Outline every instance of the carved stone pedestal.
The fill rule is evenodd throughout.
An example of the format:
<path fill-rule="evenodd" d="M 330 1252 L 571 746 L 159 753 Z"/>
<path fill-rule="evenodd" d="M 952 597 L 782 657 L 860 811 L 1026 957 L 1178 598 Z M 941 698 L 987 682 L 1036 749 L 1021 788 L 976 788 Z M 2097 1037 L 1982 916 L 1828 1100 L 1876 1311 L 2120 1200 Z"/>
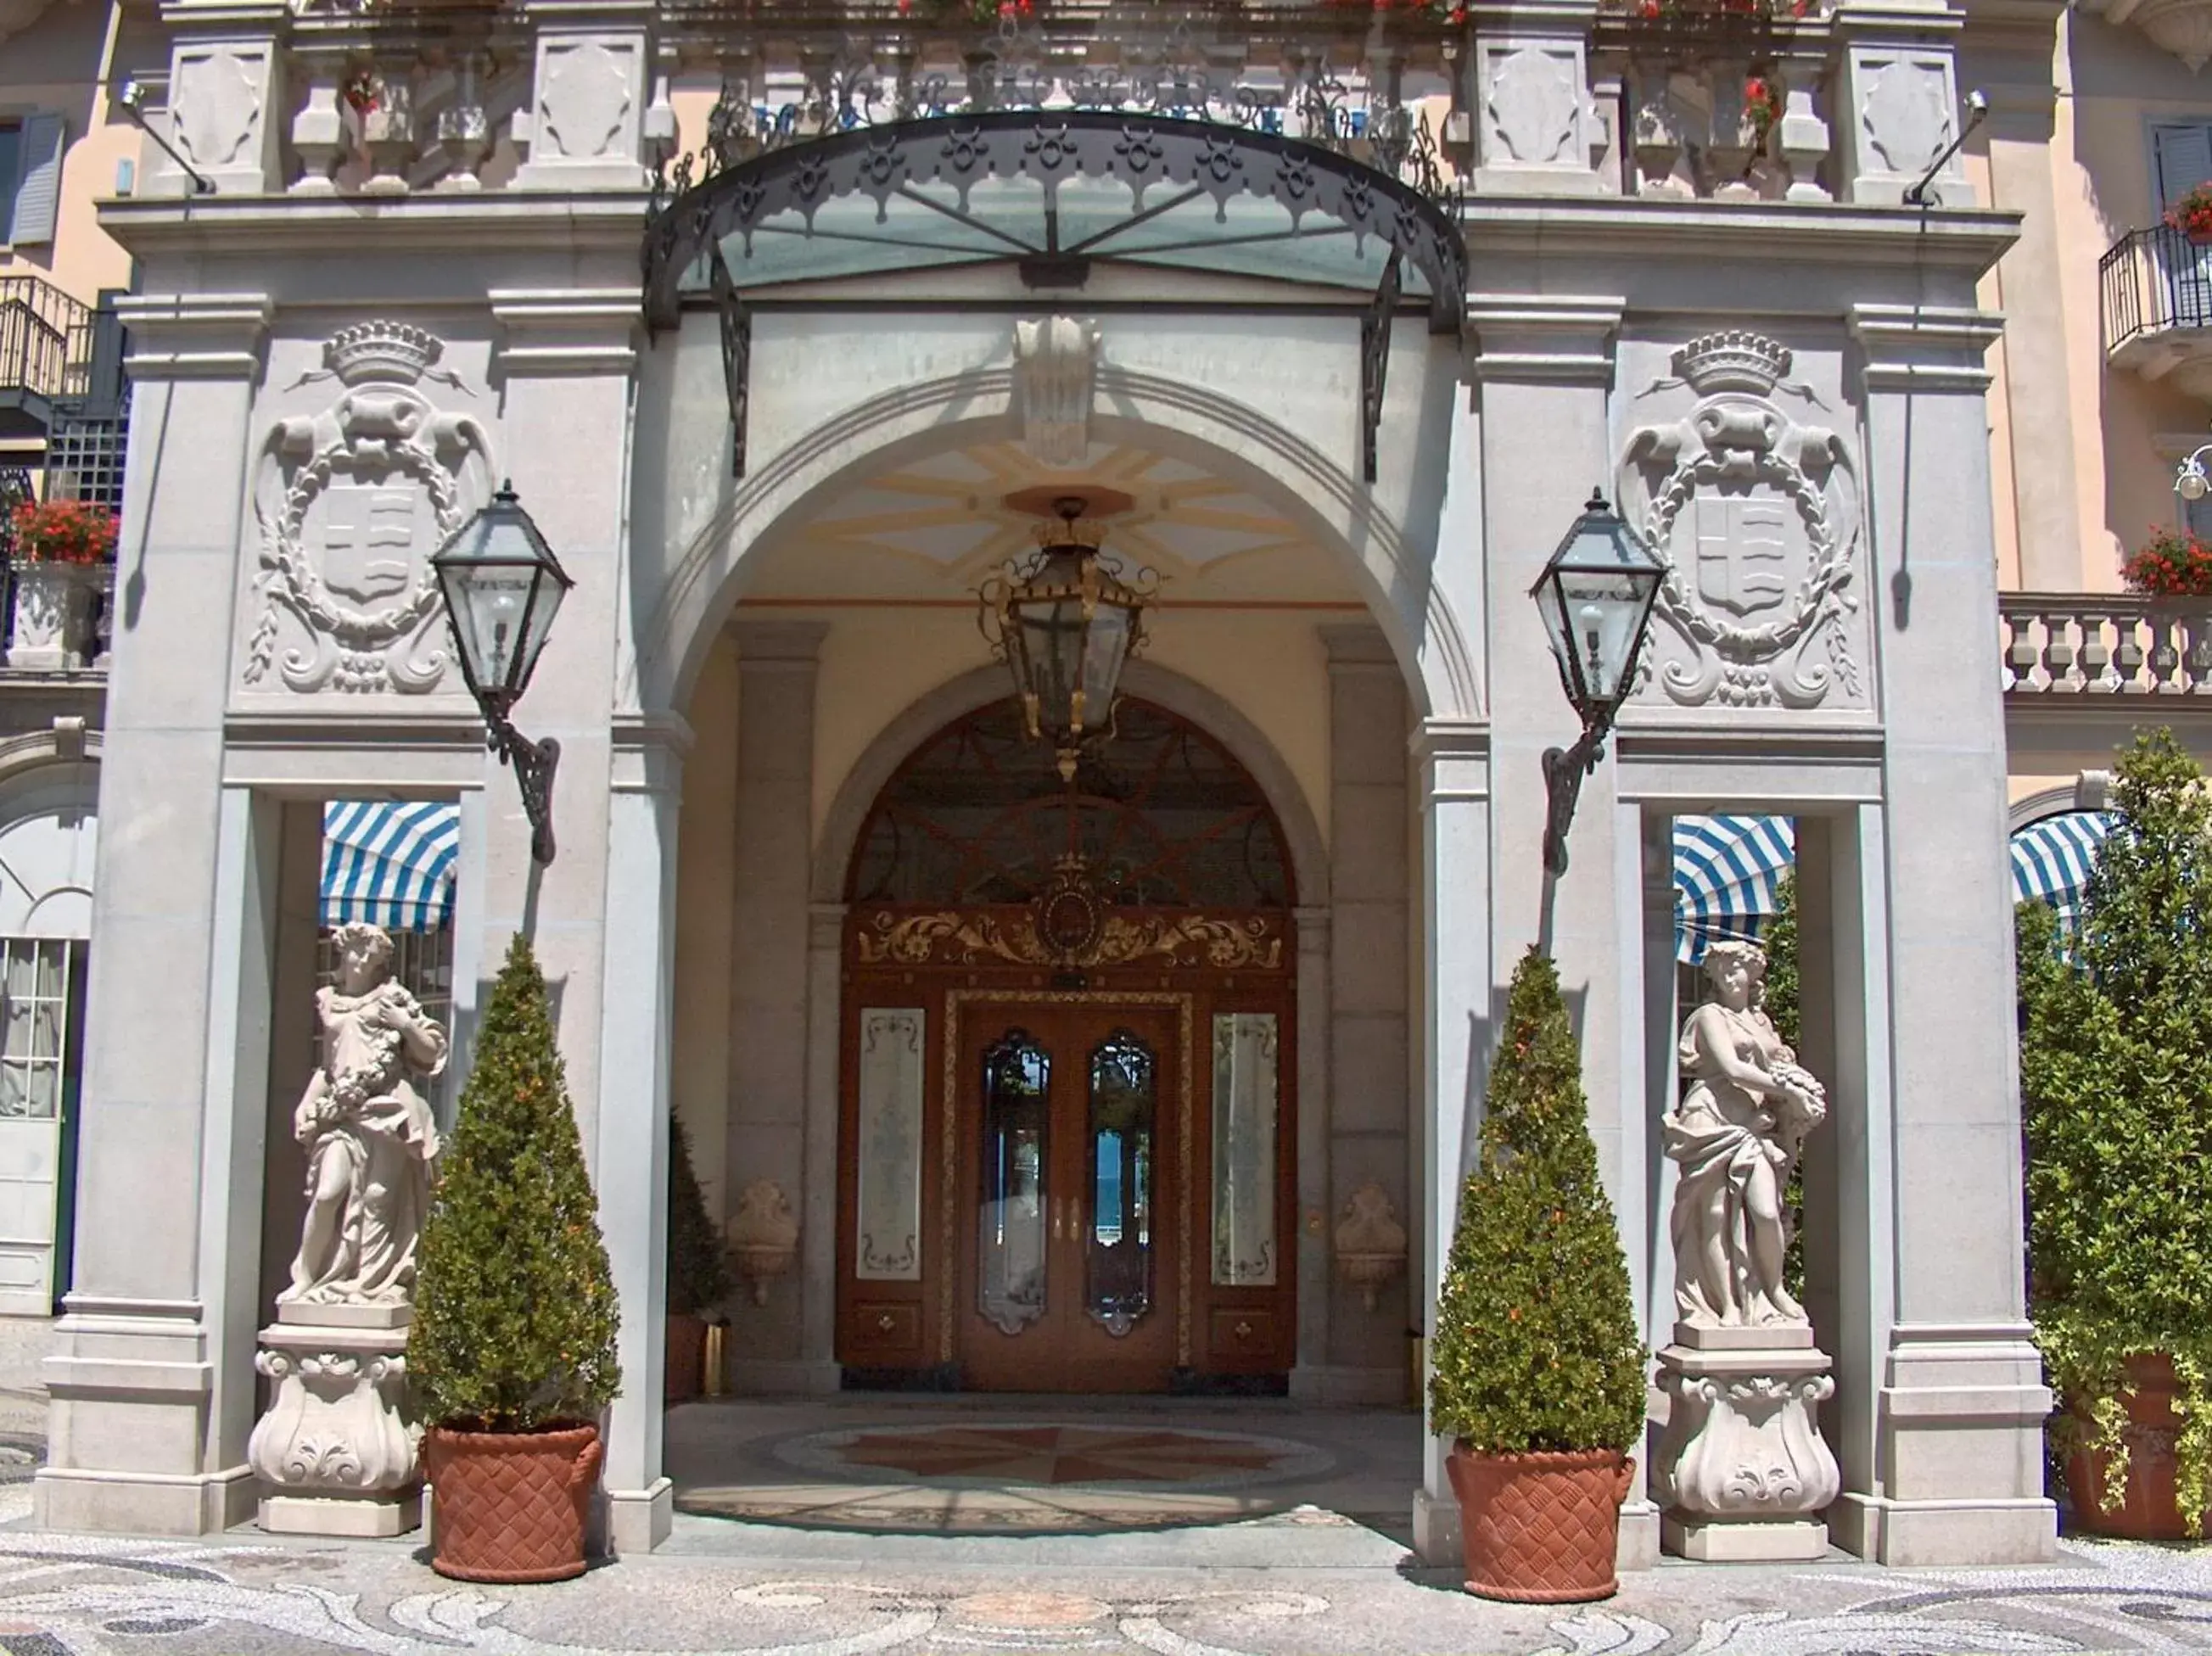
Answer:
<path fill-rule="evenodd" d="M 1655 1471 L 1663 1550 L 1674 1556 L 1707 1561 L 1808 1561 L 1826 1554 L 1828 1532 L 1820 1515 L 1841 1488 L 1838 1466 L 1819 1430 L 1814 1409 L 1834 1391 L 1829 1356 L 1814 1348 L 1809 1327 L 1700 1328 L 1677 1323 L 1674 1343 L 1660 1352 L 1657 1383 L 1670 1399 L 1668 1420 Z"/>
<path fill-rule="evenodd" d="M 417 1528 L 421 1522 L 420 1429 L 404 1417 L 404 1351 L 411 1312 L 410 1307 L 281 1304 L 276 1324 L 262 1331 L 256 1368 L 276 1383 L 273 1401 L 250 1437 L 247 1459 L 264 1484 L 258 1524 L 270 1532 L 349 1537 L 391 1537 Z"/>

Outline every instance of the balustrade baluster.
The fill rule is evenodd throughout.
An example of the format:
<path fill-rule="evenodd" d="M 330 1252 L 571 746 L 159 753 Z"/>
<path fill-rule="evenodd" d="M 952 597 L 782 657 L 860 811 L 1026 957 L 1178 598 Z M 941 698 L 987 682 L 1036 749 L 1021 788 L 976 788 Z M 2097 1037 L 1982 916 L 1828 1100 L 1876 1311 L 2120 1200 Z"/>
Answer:
<path fill-rule="evenodd" d="M 2094 695 L 2109 695 L 2116 688 L 2112 670 L 2112 652 L 2106 639 L 2106 626 L 2110 616 L 2102 610 L 2083 609 L 2078 617 L 2081 637 L 2079 656 L 2082 691 Z"/>
<path fill-rule="evenodd" d="M 2002 658 L 2004 671 L 2004 688 L 2008 690 L 2032 690 L 2039 688 L 2033 676 L 2040 664 L 2040 651 L 2035 638 L 2036 616 L 2032 610 L 2001 610 L 2001 622 L 2005 631 Z"/>
<path fill-rule="evenodd" d="M 2136 695 L 2148 694 L 2154 687 L 2142 676 L 2146 653 L 2139 638 L 2140 628 L 2146 625 L 2156 627 L 2154 616 L 2123 612 L 2115 616 L 2116 640 L 2112 654 L 2118 689 L 2122 695 Z"/>
<path fill-rule="evenodd" d="M 2073 617 L 2063 613 L 2045 610 L 2042 616 L 2047 637 L 2043 658 L 2048 677 L 2047 689 L 2053 694 L 2078 694 L 2081 687 L 2074 671 L 2078 656 L 2071 637 Z"/>

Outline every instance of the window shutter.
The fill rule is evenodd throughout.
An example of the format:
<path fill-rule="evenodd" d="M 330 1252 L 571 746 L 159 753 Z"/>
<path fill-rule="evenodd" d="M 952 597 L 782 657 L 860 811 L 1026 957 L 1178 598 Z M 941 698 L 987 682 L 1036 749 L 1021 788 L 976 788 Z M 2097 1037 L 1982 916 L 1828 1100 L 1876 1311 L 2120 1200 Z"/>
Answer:
<path fill-rule="evenodd" d="M 41 112 L 27 117 L 21 129 L 21 172 L 15 192 L 9 242 L 19 246 L 48 243 L 54 238 L 65 134 L 64 118 L 58 113 Z"/>
<path fill-rule="evenodd" d="M 2158 207 L 2163 211 L 2198 184 L 2212 179 L 2212 126 L 2197 124 L 2184 125 L 2160 125 L 2153 128 L 2157 173 Z"/>

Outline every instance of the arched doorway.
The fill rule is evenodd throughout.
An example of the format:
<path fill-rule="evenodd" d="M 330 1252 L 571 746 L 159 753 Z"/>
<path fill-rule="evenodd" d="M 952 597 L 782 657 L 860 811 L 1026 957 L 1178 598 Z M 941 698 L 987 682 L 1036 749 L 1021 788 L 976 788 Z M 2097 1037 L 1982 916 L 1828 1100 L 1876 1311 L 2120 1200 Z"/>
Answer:
<path fill-rule="evenodd" d="M 1024 737 L 1011 701 L 968 713 L 918 746 L 881 792 L 860 834 L 848 875 L 841 1070 L 837 1355 L 849 1381 L 1029 1391 L 1278 1390 L 1294 1353 L 1295 945 L 1289 848 L 1261 789 L 1219 743 L 1164 707 L 1127 699 L 1113 731 L 1064 786 L 1049 749 Z"/>

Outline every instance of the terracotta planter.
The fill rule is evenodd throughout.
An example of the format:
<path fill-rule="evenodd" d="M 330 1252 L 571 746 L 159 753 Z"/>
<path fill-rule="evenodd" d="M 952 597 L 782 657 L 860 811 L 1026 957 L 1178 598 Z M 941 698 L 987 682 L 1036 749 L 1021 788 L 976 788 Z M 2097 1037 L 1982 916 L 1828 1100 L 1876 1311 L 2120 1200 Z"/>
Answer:
<path fill-rule="evenodd" d="M 1446 1465 L 1461 1507 L 1467 1591 L 1478 1596 L 1510 1602 L 1548 1604 L 1603 1599 L 1617 1592 L 1616 1557 L 1620 1511 L 1632 1481 L 1635 1462 L 1617 1452 L 1603 1450 L 1478 1457 L 1455 1447 Z"/>
<path fill-rule="evenodd" d="M 665 1335 L 664 1402 L 670 1404 L 690 1400 L 702 1395 L 706 1323 L 694 1315 L 671 1313 L 665 1317 Z"/>
<path fill-rule="evenodd" d="M 424 1435 L 424 1459 L 434 1495 L 433 1568 L 455 1579 L 495 1583 L 538 1582 L 572 1578 L 585 1571 L 585 1517 L 603 1454 L 595 1427 L 586 1425 L 514 1434 L 479 1433 L 434 1427 Z"/>
<path fill-rule="evenodd" d="M 2106 1455 L 2079 1450 L 2067 1459 L 2065 1474 L 2074 1527 L 2081 1533 L 2143 1540 L 2190 1540 L 2212 1537 L 2212 1510 L 2198 1515 L 2193 1526 L 2179 1511 L 2176 1492 L 2175 1442 L 2181 1423 L 2173 1406 L 2177 1380 L 2169 1357 L 2160 1355 L 2130 1357 L 2124 1368 L 2131 1390 L 2122 1398 L 2127 1410 L 2130 1468 L 2122 1505 L 2109 1512 L 2099 1505 Z"/>

